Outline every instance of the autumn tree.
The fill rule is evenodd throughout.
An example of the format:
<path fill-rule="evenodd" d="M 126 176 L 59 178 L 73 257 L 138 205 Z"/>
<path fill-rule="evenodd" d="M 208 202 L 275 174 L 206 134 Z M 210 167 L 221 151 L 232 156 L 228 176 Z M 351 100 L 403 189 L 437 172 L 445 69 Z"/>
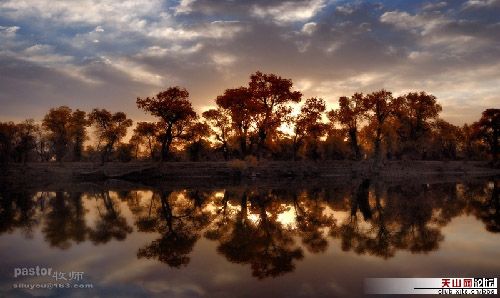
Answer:
<path fill-rule="evenodd" d="M 215 135 L 216 140 L 221 143 L 221 147 L 225 161 L 226 159 L 227 161 L 229 152 L 228 139 L 232 135 L 231 120 L 230 116 L 227 110 L 220 108 L 215 109 L 211 109 L 206 111 L 202 113 L 203 118 L 207 121 L 207 123 L 210 127 L 211 132 Z"/>
<path fill-rule="evenodd" d="M 314 97 L 306 100 L 300 111 L 299 115 L 296 116 L 294 120 L 295 123 L 293 139 L 293 158 L 295 161 L 297 152 L 304 141 L 308 138 L 310 139 L 310 145 L 315 146 L 317 139 L 325 134 L 326 130 L 326 125 L 322 121 L 322 116 L 326 108 L 326 105 L 324 100 L 320 98 L 314 98 Z"/>
<path fill-rule="evenodd" d="M 224 94 L 216 97 L 216 105 L 229 113 L 232 125 L 239 143 L 241 155 L 244 156 L 248 154 L 249 131 L 257 113 L 259 110 L 257 102 L 252 96 L 252 94 L 248 88 L 243 87 L 225 90 Z"/>
<path fill-rule="evenodd" d="M 461 135 L 462 139 L 460 141 L 461 147 L 461 151 L 464 158 L 468 159 L 485 159 L 488 149 L 486 145 L 479 139 L 477 137 L 476 131 L 474 125 L 470 125 L 466 123 L 461 128 Z"/>
<path fill-rule="evenodd" d="M 82 157 L 84 143 L 87 139 L 87 133 L 86 129 L 90 124 L 88 118 L 87 120 L 86 112 L 78 109 L 73 111 L 69 124 L 69 128 L 70 138 L 73 149 L 73 160 L 80 161 Z"/>
<path fill-rule="evenodd" d="M 16 125 L 16 128 L 14 138 L 14 147 L 13 145 L 15 160 L 18 162 L 27 163 L 30 154 L 36 146 L 36 132 L 40 129 L 38 125 L 36 125 L 33 119 L 28 119 Z"/>
<path fill-rule="evenodd" d="M 248 89 L 252 95 L 252 99 L 255 100 L 256 106 L 258 112 L 255 117 L 256 123 L 258 142 L 258 153 L 261 155 L 269 136 L 275 133 L 278 127 L 285 122 L 291 111 L 290 103 L 299 103 L 303 94 L 297 91 L 292 91 L 293 84 L 290 79 L 285 79 L 274 74 L 265 74 L 257 72 L 251 75 Z"/>
<path fill-rule="evenodd" d="M 100 146 L 102 144 L 101 155 L 101 163 L 108 161 L 110 155 L 115 147 L 126 134 L 129 127 L 132 126 L 132 120 L 127 118 L 126 114 L 122 112 L 117 112 L 113 114 L 105 109 L 94 109 L 89 115 L 89 120 L 92 125 L 94 125 L 97 138 Z"/>
<path fill-rule="evenodd" d="M 349 98 L 344 96 L 339 98 L 339 110 L 331 110 L 328 114 L 329 121 L 333 124 L 338 123 L 347 130 L 347 132 L 353 156 L 355 160 L 361 159 L 361 154 L 360 147 L 358 143 L 358 131 L 360 123 L 365 115 L 366 107 L 364 104 L 364 97 L 362 93 L 356 93 Z"/>
<path fill-rule="evenodd" d="M 454 125 L 446 121 L 441 119 L 437 119 L 433 125 L 432 132 L 431 148 L 425 151 L 425 155 L 424 157 L 429 157 L 440 160 L 443 159 L 456 159 L 458 155 L 459 143 L 462 138 L 462 132 L 460 127 Z M 426 156 L 430 154 L 432 156 Z"/>
<path fill-rule="evenodd" d="M 375 130 L 374 143 L 374 156 L 377 163 L 381 161 L 381 145 L 383 132 L 383 128 L 384 124 L 389 117 L 393 111 L 393 99 L 392 92 L 387 91 L 383 89 L 382 90 L 374 92 L 365 96 L 363 100 L 363 105 L 369 116 L 369 119 Z"/>
<path fill-rule="evenodd" d="M 70 124 L 72 111 L 68 106 L 62 106 L 57 108 L 52 108 L 45 116 L 42 122 L 42 127 L 49 132 L 49 139 L 53 146 L 55 154 L 56 161 L 61 161 L 66 154 L 67 153 L 71 137 L 69 128 Z"/>
<path fill-rule="evenodd" d="M 78 161 L 82 158 L 83 145 L 87 137 L 86 132 L 86 128 L 89 124 L 85 112 L 80 110 L 72 111 L 72 109 L 66 106 L 62 106 L 57 108 L 52 108 L 45 116 L 42 122 L 42 126 L 48 133 L 48 138 L 52 145 L 54 153 L 55 153 L 56 161 L 60 161 L 66 156 L 71 146 L 73 149 L 73 156 L 74 160 Z"/>
<path fill-rule="evenodd" d="M 165 91 L 159 92 L 156 97 L 138 98 L 136 102 L 139 108 L 161 119 L 160 124 L 161 131 L 159 134 L 159 139 L 162 149 L 161 148 L 162 161 L 167 160 L 172 142 L 183 135 L 188 125 L 198 117 L 192 107 L 191 103 L 188 99 L 190 95 L 186 89 L 178 87 L 170 87 Z"/>
<path fill-rule="evenodd" d="M 40 129 L 33 119 L 29 119 L 17 124 L 10 122 L 0 122 L 0 163 L 6 163 L 10 161 L 20 162 L 24 163 L 28 160 L 31 153 L 36 147 L 36 137 Z"/>
<path fill-rule="evenodd" d="M 35 150 L 39 157 L 39 160 L 43 162 L 47 162 L 52 158 L 53 154 L 53 149 L 51 145 L 51 143 L 49 139 L 49 133 L 44 129 L 40 127 L 41 128 L 36 130 L 36 146 Z"/>
<path fill-rule="evenodd" d="M 157 138 L 158 132 L 158 127 L 157 123 L 147 122 L 138 122 L 136 128 L 134 129 L 134 133 L 133 137 L 137 140 L 138 144 L 145 144 L 149 152 L 150 159 L 153 160 L 154 158 L 155 143 Z"/>
<path fill-rule="evenodd" d="M 393 111 L 399 122 L 398 132 L 399 138 L 404 151 L 414 151 L 420 147 L 420 151 L 422 151 L 421 147 L 430 141 L 430 134 L 432 126 L 432 120 L 435 120 L 442 109 L 441 105 L 438 104 L 435 96 L 422 91 L 423 92 L 411 92 L 399 97 L 394 100 Z"/>
<path fill-rule="evenodd" d="M 488 109 L 482 112 L 482 116 L 479 121 L 473 124 L 473 128 L 475 137 L 482 140 L 486 144 L 489 146 L 490 152 L 492 157 L 495 162 L 498 158 L 499 149 L 500 127 L 500 109 Z"/>
<path fill-rule="evenodd" d="M 0 122 L 0 163 L 6 163 L 11 160 L 13 155 L 14 141 L 17 129 L 15 122 Z"/>
<path fill-rule="evenodd" d="M 202 153 L 208 151 L 210 145 L 204 139 L 210 135 L 210 128 L 207 123 L 200 122 L 196 122 L 189 126 L 186 130 L 186 134 L 184 138 L 189 141 L 189 142 L 186 148 L 188 154 L 191 161 L 199 161 L 201 157 Z"/>

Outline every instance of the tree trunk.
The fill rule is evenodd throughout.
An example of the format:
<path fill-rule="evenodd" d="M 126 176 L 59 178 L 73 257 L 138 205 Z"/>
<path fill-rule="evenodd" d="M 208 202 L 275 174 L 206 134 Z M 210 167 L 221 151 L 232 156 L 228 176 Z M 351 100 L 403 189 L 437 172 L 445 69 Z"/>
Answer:
<path fill-rule="evenodd" d="M 378 126 L 376 132 L 375 144 L 374 152 L 374 156 L 376 164 L 378 165 L 378 164 L 381 160 L 381 138 L 382 130 L 380 126 Z"/>
<path fill-rule="evenodd" d="M 162 154 L 161 161 L 167 161 L 169 157 L 170 150 L 170 146 L 172 142 L 173 137 L 172 134 L 172 127 L 170 124 L 167 128 L 165 136 L 162 141 Z"/>
<path fill-rule="evenodd" d="M 361 156 L 359 146 L 357 140 L 357 132 L 356 128 L 352 128 L 350 129 L 349 130 L 349 135 L 350 139 L 351 147 L 352 152 L 354 155 L 355 160 L 360 160 L 361 158 Z"/>

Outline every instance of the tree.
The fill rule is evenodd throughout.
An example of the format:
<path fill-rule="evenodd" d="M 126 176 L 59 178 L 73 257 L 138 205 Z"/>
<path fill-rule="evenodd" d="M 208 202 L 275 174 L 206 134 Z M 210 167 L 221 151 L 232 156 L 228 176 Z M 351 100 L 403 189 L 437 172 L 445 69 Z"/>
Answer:
<path fill-rule="evenodd" d="M 456 159 L 459 147 L 459 141 L 463 138 L 461 129 L 457 126 L 451 124 L 446 121 L 441 119 L 437 119 L 433 125 L 432 140 L 432 147 L 430 151 L 431 157 L 438 160 L 445 159 Z"/>
<path fill-rule="evenodd" d="M 326 131 L 326 125 L 321 122 L 323 113 L 326 109 L 326 105 L 324 100 L 320 98 L 314 98 L 314 97 L 306 100 L 300 111 L 299 115 L 296 116 L 294 120 L 295 124 L 293 140 L 293 158 L 295 161 L 297 152 L 304 141 L 307 138 L 311 139 L 311 144 L 324 134 Z"/>
<path fill-rule="evenodd" d="M 225 90 L 224 94 L 217 97 L 216 102 L 217 106 L 229 112 L 233 128 L 240 143 L 240 150 L 242 157 L 248 154 L 248 136 L 250 128 L 258 111 L 257 101 L 252 96 L 252 94 L 248 88 L 243 87 Z"/>
<path fill-rule="evenodd" d="M 189 100 L 189 94 L 186 89 L 178 87 L 171 87 L 164 91 L 160 92 L 154 97 L 148 97 L 144 99 L 138 98 L 136 102 L 139 108 L 161 119 L 160 126 L 162 132 L 160 133 L 159 138 L 162 145 L 161 154 L 162 152 L 162 161 L 167 160 L 172 142 L 177 138 L 181 137 L 189 123 L 195 120 L 197 116 Z"/>
<path fill-rule="evenodd" d="M 86 132 L 86 128 L 89 124 L 85 112 L 77 109 L 74 113 L 72 109 L 66 106 L 62 106 L 57 108 L 52 108 L 45 116 L 42 123 L 43 128 L 48 131 L 48 139 L 52 145 L 54 153 L 55 153 L 56 161 L 60 161 L 66 156 L 71 146 L 73 149 L 73 159 L 77 161 L 81 160 L 84 142 L 87 138 Z"/>
<path fill-rule="evenodd" d="M 69 125 L 69 129 L 70 137 L 73 148 L 73 161 L 80 161 L 82 157 L 83 148 L 84 144 L 88 137 L 87 136 L 86 127 L 90 125 L 89 121 L 86 116 L 86 112 L 78 109 L 72 113 Z"/>
<path fill-rule="evenodd" d="M 151 161 L 154 159 L 154 154 L 155 144 L 158 133 L 158 126 L 156 123 L 148 122 L 138 122 L 136 128 L 134 129 L 134 133 L 133 138 L 135 137 L 140 143 L 145 144 L 148 149 Z"/>
<path fill-rule="evenodd" d="M 364 108 L 370 115 L 370 120 L 375 127 L 374 150 L 374 154 L 375 160 L 378 165 L 381 159 L 381 146 L 383 127 L 385 122 L 393 112 L 393 97 L 391 92 L 382 89 L 382 90 L 374 92 L 368 95 L 363 98 L 363 104 Z"/>
<path fill-rule="evenodd" d="M 352 152 L 355 160 L 361 159 L 360 147 L 358 143 L 358 128 L 360 123 L 362 119 L 365 115 L 366 110 L 366 106 L 364 104 L 364 97 L 362 93 L 356 93 L 350 98 L 344 96 L 339 98 L 339 110 L 331 110 L 328 114 L 329 119 L 332 124 L 339 123 L 346 129 L 348 134 Z"/>
<path fill-rule="evenodd" d="M 229 152 L 228 139 L 232 133 L 230 116 L 227 110 L 220 108 L 215 109 L 211 109 L 202 113 L 203 118 L 205 118 L 208 124 L 211 128 L 211 132 L 215 135 L 216 140 L 221 143 L 221 148 L 223 152 L 224 159 L 227 160 Z"/>
<path fill-rule="evenodd" d="M 186 131 L 185 139 L 192 141 L 188 145 L 186 149 L 188 154 L 191 161 L 199 161 L 201 157 L 202 153 L 208 151 L 209 145 L 203 138 L 210 136 L 210 127 L 206 123 L 200 122 L 196 122 L 191 125 Z"/>
<path fill-rule="evenodd" d="M 50 145 L 49 135 L 44 129 L 40 128 L 36 130 L 36 151 L 39 157 L 39 160 L 43 162 L 47 162 L 52 158 L 53 154 L 53 149 Z"/>
<path fill-rule="evenodd" d="M 43 128 L 49 132 L 49 139 L 51 142 L 54 149 L 56 160 L 60 162 L 67 152 L 70 141 L 71 141 L 70 124 L 72 116 L 72 111 L 69 107 L 65 106 L 50 109 L 43 119 L 42 124 Z"/>
<path fill-rule="evenodd" d="M 498 158 L 499 149 L 500 127 L 500 109 L 488 109 L 482 112 L 482 116 L 479 121 L 474 123 L 473 126 L 474 134 L 476 138 L 480 139 L 489 146 L 492 158 L 496 161 Z"/>
<path fill-rule="evenodd" d="M 258 141 L 258 153 L 261 155 L 269 136 L 276 132 L 277 128 L 284 122 L 287 121 L 287 117 L 291 111 L 290 103 L 299 103 L 303 94 L 297 91 L 292 91 L 293 84 L 291 80 L 282 78 L 274 74 L 264 74 L 258 71 L 250 76 L 249 89 L 257 105 L 257 110 L 256 121 Z"/>
<path fill-rule="evenodd" d="M 0 163 L 7 163 L 12 159 L 13 155 L 14 142 L 17 129 L 16 123 L 12 122 L 0 122 Z"/>
<path fill-rule="evenodd" d="M 89 115 L 89 120 L 91 124 L 95 126 L 97 136 L 99 144 L 103 144 L 101 151 L 101 163 L 104 164 L 108 159 L 114 148 L 126 134 L 128 127 L 132 126 L 132 120 L 127 118 L 126 114 L 122 112 L 117 112 L 113 114 L 105 109 L 94 109 Z"/>
<path fill-rule="evenodd" d="M 486 145 L 479 139 L 477 137 L 475 130 L 474 125 L 464 124 L 461 129 L 461 135 L 462 139 L 460 140 L 461 146 L 461 150 L 464 157 L 469 160 L 472 159 L 486 159 L 488 149 Z"/>
<path fill-rule="evenodd" d="M 442 111 L 442 107 L 436 101 L 436 97 L 423 91 L 419 92 L 411 92 L 405 95 L 399 97 L 394 100 L 394 114 L 399 122 L 398 134 L 404 151 L 414 151 L 427 143 L 430 139 L 430 133 L 432 126 L 431 120 L 435 120 L 440 112 Z"/>
<path fill-rule="evenodd" d="M 36 125 L 33 119 L 27 119 L 21 123 L 16 125 L 13 148 L 14 150 L 14 159 L 18 162 L 26 163 L 32 150 L 36 148 L 36 134 L 39 129 L 38 125 Z"/>

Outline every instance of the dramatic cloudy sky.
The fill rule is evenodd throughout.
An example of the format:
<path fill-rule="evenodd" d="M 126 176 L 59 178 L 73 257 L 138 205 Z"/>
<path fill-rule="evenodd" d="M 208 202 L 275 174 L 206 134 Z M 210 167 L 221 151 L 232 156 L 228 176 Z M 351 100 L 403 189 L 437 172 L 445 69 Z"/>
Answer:
<path fill-rule="evenodd" d="M 199 112 L 213 104 L 213 99 L 225 89 L 246 84 L 250 73 L 257 71 L 272 72 L 294 80 L 295 86 L 307 96 L 321 96 L 333 107 L 339 95 L 349 95 L 356 91 L 370 92 L 384 87 L 398 94 L 412 90 L 425 90 L 436 95 L 444 107 L 442 117 L 456 124 L 477 119 L 484 108 L 500 106 L 500 0 L 406 1 L 401 0 L 377 1 L 298 0 L 292 1 L 256 0 L 241 1 L 233 0 L 78 0 L 0 0 L 0 120 L 21 120 L 30 116 L 39 120 L 50 107 L 62 105 L 89 110 L 96 107 L 125 111 L 136 120 L 148 119 L 135 105 L 135 97 L 153 95 L 169 86 L 178 85 L 188 88 L 195 107 Z"/>

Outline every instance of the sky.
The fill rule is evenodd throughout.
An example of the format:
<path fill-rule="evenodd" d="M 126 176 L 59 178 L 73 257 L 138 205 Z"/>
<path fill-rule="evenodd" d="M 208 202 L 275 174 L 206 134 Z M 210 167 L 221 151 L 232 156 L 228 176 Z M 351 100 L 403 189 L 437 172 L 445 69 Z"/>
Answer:
<path fill-rule="evenodd" d="M 484 109 L 500 106 L 500 0 L 412 1 L 393 0 L 377 1 L 298 0 L 292 1 L 260 0 L 166 0 L 81 0 L 77 1 L 51 0 L 0 0 L 0 121 L 20 121 L 27 118 L 42 119 L 49 108 L 64 105 L 89 111 L 96 107 L 125 112 L 136 122 L 153 119 L 136 108 L 135 98 L 151 96 L 171 86 L 187 87 L 196 112 L 201 112 L 214 106 L 214 99 L 226 89 L 247 85 L 250 74 L 258 70 L 292 79 L 295 89 L 303 92 L 304 97 L 322 97 L 332 109 L 340 96 L 361 92 L 370 92 L 384 88 L 398 95 L 406 92 L 424 90 L 435 95 L 444 108 L 441 117 L 457 125 L 477 120 Z"/>

